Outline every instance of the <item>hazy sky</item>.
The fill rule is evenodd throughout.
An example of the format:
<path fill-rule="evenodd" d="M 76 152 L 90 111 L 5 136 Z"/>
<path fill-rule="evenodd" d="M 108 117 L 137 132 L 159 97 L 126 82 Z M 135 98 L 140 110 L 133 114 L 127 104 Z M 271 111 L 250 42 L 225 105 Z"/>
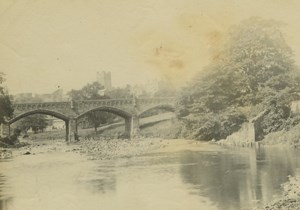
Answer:
<path fill-rule="evenodd" d="M 257 16 L 276 19 L 287 24 L 282 30 L 289 44 L 295 52 L 296 63 L 300 64 L 300 1 L 296 0 L 0 0 L 0 70 L 6 74 L 6 85 L 11 93 L 27 92 L 42 93 L 55 91 L 58 87 L 62 87 L 65 91 L 81 88 L 86 83 L 94 81 L 97 71 L 112 71 L 112 85 L 118 86 L 130 83 L 141 83 L 154 78 L 166 78 L 175 84 L 181 85 L 196 72 L 209 63 L 211 57 L 223 44 L 229 26 L 251 16 Z"/>

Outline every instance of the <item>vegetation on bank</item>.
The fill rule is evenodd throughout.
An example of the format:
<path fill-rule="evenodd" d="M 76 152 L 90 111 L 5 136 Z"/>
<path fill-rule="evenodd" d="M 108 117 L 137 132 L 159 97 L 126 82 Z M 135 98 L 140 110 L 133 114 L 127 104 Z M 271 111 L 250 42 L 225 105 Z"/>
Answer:
<path fill-rule="evenodd" d="M 11 100 L 8 93 L 7 89 L 3 86 L 3 82 L 5 81 L 4 73 L 0 72 L 0 124 L 5 122 L 5 118 L 6 119 L 12 116 L 13 112 L 13 110 Z"/>
<path fill-rule="evenodd" d="M 233 27 L 230 32 L 227 42 L 210 64 L 202 71 L 181 91 L 178 102 L 177 111 L 177 115 L 184 123 L 184 127 L 182 131 L 182 136 L 201 140 L 224 139 L 229 135 L 236 131 L 241 127 L 242 123 L 254 117 L 262 111 L 267 110 L 267 114 L 265 115 L 261 124 L 261 139 L 266 135 L 270 133 L 289 129 L 300 122 L 300 118 L 291 114 L 290 105 L 291 101 L 299 98 L 300 82 L 300 75 L 298 67 L 295 64 L 293 58 L 293 52 L 284 39 L 282 32 L 279 30 L 280 24 L 272 20 L 267 20 L 259 18 L 250 18 Z"/>
<path fill-rule="evenodd" d="M 287 130 L 285 129 L 278 131 L 270 133 L 264 137 L 263 141 L 261 141 L 261 144 L 266 145 L 270 145 L 283 144 L 289 146 L 289 147 L 300 148 L 300 124 L 298 124 L 293 127 Z"/>
<path fill-rule="evenodd" d="M 7 89 L 3 86 L 3 82 L 5 81 L 5 77 L 4 73 L 0 72 L 0 125 L 3 123 L 5 123 L 7 119 L 11 117 L 13 114 L 13 110 L 12 106 L 11 99 L 9 96 Z M 17 142 L 17 135 L 13 135 L 12 137 L 1 137 L 0 135 L 0 147 L 9 147 Z"/>

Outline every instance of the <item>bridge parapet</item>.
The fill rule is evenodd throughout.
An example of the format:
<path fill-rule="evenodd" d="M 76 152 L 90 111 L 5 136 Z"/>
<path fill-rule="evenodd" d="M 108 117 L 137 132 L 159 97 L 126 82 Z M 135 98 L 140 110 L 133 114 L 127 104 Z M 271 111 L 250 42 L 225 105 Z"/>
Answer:
<path fill-rule="evenodd" d="M 35 103 L 24 103 L 20 104 L 20 103 L 13 104 L 14 114 L 14 118 L 27 113 L 42 113 L 46 114 L 56 113 L 59 115 L 64 116 L 63 118 L 65 119 L 70 118 L 76 116 L 76 113 L 72 110 L 71 106 L 71 102 L 43 102 L 37 103 L 39 102 Z M 56 116 L 55 114 L 53 115 Z"/>
<path fill-rule="evenodd" d="M 69 108 L 71 103 L 69 102 L 37 102 L 35 103 L 17 103 L 13 104 L 13 108 L 18 111 L 24 110 L 25 111 L 35 109 L 50 109 L 65 108 Z"/>
<path fill-rule="evenodd" d="M 103 107 L 107 107 L 107 111 L 110 111 L 110 107 L 117 108 L 121 110 L 125 111 L 129 113 L 133 113 L 133 100 L 131 99 L 105 99 L 103 100 L 90 100 L 74 101 L 74 108 L 76 111 L 78 115 L 80 115 L 91 110 L 92 110 Z"/>

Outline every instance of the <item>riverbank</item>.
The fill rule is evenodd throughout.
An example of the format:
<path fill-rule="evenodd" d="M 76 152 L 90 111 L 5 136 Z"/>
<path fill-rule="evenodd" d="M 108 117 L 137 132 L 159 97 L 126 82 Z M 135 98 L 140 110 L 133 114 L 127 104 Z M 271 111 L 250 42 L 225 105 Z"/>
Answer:
<path fill-rule="evenodd" d="M 78 142 L 70 143 L 65 142 L 63 139 L 38 141 L 34 140 L 28 141 L 26 143 L 22 142 L 21 143 L 26 145 L 20 148 L 8 148 L 0 150 L 1 158 L 8 158 L 12 156 L 29 155 L 34 155 L 56 151 L 67 152 L 74 152 L 85 156 L 89 159 L 97 159 L 101 160 L 114 159 L 127 157 L 132 157 L 149 153 L 179 152 L 184 150 L 195 151 L 211 151 L 222 150 L 219 146 L 203 142 L 193 140 L 177 139 L 144 138 L 136 139 L 131 140 L 125 139 L 114 139 L 106 140 L 108 139 L 96 140 L 82 140 Z"/>
<path fill-rule="evenodd" d="M 282 186 L 283 192 L 281 197 L 268 204 L 264 207 L 256 210 L 300 210 L 300 177 L 293 177 L 289 176 L 289 181 L 283 184 Z"/>
<path fill-rule="evenodd" d="M 106 140 L 82 140 L 78 142 L 70 143 L 65 142 L 63 139 L 54 140 L 34 141 L 36 140 L 27 141 L 27 145 L 23 147 L 19 148 L 13 148 L 1 150 L 6 153 L 11 152 L 13 156 L 28 155 L 34 155 L 53 152 L 53 151 L 66 152 L 74 152 L 87 157 L 87 159 L 112 159 L 126 157 L 130 157 L 147 153 L 159 148 L 163 146 L 162 140 L 158 139 L 129 140 L 114 139 Z"/>

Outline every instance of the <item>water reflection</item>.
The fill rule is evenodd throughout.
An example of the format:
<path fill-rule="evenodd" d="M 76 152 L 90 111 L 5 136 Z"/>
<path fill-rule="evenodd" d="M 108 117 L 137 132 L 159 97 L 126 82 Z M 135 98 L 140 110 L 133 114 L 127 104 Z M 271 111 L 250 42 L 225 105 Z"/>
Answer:
<path fill-rule="evenodd" d="M 8 209 L 8 208 L 11 204 L 13 199 L 12 196 L 9 195 L 9 187 L 7 183 L 7 178 L 0 170 L 0 210 L 4 210 Z M 7 162 L 7 159 L 6 161 L 1 160 L 0 163 L 1 164 L 1 162 Z M 1 166 L 0 164 L 0 169 L 3 169 L 5 168 L 1 168 Z"/>
<path fill-rule="evenodd" d="M 174 153 L 150 154 L 138 157 L 104 161 L 88 160 L 83 156 L 74 153 L 54 152 L 42 154 L 14 157 L 11 161 L 0 162 L 0 210 L 11 210 L 16 209 L 27 210 L 80 210 L 84 209 L 95 210 L 101 209 L 150 210 L 180 210 L 184 209 L 207 210 L 230 210 L 251 209 L 259 203 L 266 203 L 273 199 L 274 195 L 280 194 L 280 185 L 286 181 L 288 175 L 295 175 L 299 173 L 299 151 L 280 149 L 239 149 L 233 150 L 233 148 L 207 152 L 199 151 L 178 152 Z"/>
<path fill-rule="evenodd" d="M 208 197 L 217 205 L 219 209 L 226 210 L 247 209 L 251 209 L 259 203 L 261 205 L 272 200 L 273 196 L 280 193 L 280 185 L 287 181 L 287 176 L 296 174 L 300 165 L 297 160 L 297 156 L 299 156 L 299 151 L 293 150 L 289 150 L 282 148 L 260 148 L 258 149 L 227 150 L 216 153 L 206 152 L 186 152 L 181 154 L 181 174 L 184 182 L 188 184 L 192 184 L 191 186 L 199 195 Z M 185 163 L 194 163 L 189 165 Z"/>
<path fill-rule="evenodd" d="M 90 192 L 95 193 L 106 194 L 104 193 L 112 192 L 116 190 L 116 181 L 115 166 L 110 164 L 112 164 L 111 160 L 110 162 L 98 162 L 98 166 L 93 169 L 89 172 L 88 171 L 87 175 L 77 180 L 77 183 L 82 185 L 86 187 Z"/>

